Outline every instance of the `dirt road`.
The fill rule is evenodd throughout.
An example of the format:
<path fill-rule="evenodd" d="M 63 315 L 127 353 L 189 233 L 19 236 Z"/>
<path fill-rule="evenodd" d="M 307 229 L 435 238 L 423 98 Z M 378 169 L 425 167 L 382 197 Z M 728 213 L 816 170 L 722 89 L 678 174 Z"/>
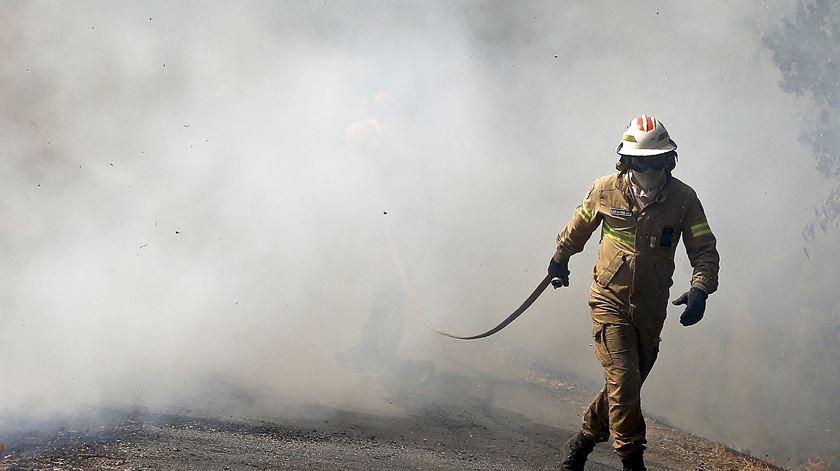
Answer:
<path fill-rule="evenodd" d="M 277 409 L 295 409 L 294 414 L 284 414 L 279 410 L 275 417 L 233 416 L 207 418 L 207 413 L 194 411 L 164 414 L 147 411 L 111 411 L 102 418 L 103 425 L 88 425 L 83 429 L 64 428 L 2 436 L 7 454 L 0 462 L 0 470 L 181 470 L 397 470 L 420 469 L 471 470 L 556 470 L 563 444 L 576 429 L 580 410 L 591 393 L 546 372 L 523 371 L 519 378 L 503 379 L 473 374 L 440 373 L 418 376 L 390 389 L 388 403 L 394 406 L 393 414 L 335 409 L 324 405 L 277 404 Z M 774 468 L 650 419 L 649 469 L 696 470 L 761 470 Z M 600 445 L 587 469 L 596 470 L 621 469 L 609 445 Z"/>

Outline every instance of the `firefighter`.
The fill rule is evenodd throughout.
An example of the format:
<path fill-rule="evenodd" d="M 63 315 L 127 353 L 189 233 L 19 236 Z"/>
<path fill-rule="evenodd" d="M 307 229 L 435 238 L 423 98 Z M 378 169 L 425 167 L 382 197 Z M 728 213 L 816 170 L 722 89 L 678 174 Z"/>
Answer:
<path fill-rule="evenodd" d="M 560 468 L 566 470 L 583 470 L 584 463 L 596 444 L 614 437 L 614 447 L 626 471 L 644 470 L 645 428 L 640 399 L 641 386 L 656 360 L 674 269 L 674 255 L 681 237 L 693 270 L 689 289 L 672 303 L 686 306 L 679 320 L 683 326 L 692 326 L 703 318 L 707 298 L 718 286 L 719 257 L 714 236 L 707 221 L 702 205 L 693 189 L 670 174 L 677 162 L 676 145 L 661 122 L 648 114 L 634 117 L 624 132 L 616 151 L 619 155 L 616 173 L 597 179 L 575 210 L 571 220 L 557 238 L 557 249 L 547 268 L 555 287 L 569 285 L 568 261 L 571 256 L 581 251 L 593 232 L 600 226 L 601 235 L 589 301 L 593 323 L 592 332 L 596 357 L 602 365 L 606 382 L 604 387 L 584 412 L 581 430 L 568 444 L 568 453 Z"/>

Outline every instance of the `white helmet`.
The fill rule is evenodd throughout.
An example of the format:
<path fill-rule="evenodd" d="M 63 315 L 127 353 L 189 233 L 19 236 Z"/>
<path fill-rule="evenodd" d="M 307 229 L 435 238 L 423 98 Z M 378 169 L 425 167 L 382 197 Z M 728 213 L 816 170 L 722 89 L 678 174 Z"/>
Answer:
<path fill-rule="evenodd" d="M 616 151 L 619 155 L 640 156 L 654 156 L 673 151 L 677 149 L 676 143 L 671 139 L 664 125 L 652 116 L 642 114 L 633 118 L 623 133 L 622 142 L 617 146 Z"/>

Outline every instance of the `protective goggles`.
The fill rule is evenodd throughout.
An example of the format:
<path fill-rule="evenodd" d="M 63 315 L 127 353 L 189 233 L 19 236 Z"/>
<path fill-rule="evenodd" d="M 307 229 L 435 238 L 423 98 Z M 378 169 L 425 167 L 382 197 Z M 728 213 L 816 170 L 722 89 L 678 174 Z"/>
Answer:
<path fill-rule="evenodd" d="M 631 169 L 635 171 L 642 172 L 650 170 L 658 171 L 672 166 L 675 161 L 675 157 L 672 152 L 664 155 L 639 157 L 640 156 L 624 156 L 626 165 Z"/>

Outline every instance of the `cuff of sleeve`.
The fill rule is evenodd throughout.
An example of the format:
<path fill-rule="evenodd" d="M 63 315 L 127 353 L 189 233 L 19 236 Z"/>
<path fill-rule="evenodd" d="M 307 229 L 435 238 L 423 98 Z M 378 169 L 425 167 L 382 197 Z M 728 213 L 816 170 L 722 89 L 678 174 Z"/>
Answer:
<path fill-rule="evenodd" d="M 564 262 L 568 263 L 569 259 L 569 257 L 558 254 L 555 254 L 552 258 L 553 261 L 559 263 L 564 263 Z"/>
<path fill-rule="evenodd" d="M 702 291 L 708 295 L 709 291 L 705 285 L 698 281 L 696 281 L 692 283 L 691 287 L 694 288 L 698 289 Z"/>
<path fill-rule="evenodd" d="M 558 247 L 553 257 L 553 261 L 560 262 L 567 261 L 570 259 L 570 255 L 566 252 L 564 251 L 562 247 Z"/>

